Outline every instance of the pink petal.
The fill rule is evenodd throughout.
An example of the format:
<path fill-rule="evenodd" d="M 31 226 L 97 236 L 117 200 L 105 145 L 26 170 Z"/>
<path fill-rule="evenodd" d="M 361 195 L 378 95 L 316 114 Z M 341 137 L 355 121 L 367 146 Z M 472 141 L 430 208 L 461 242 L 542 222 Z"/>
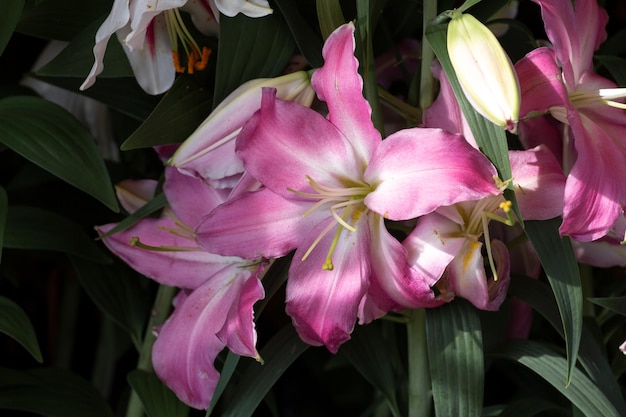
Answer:
<path fill-rule="evenodd" d="M 439 129 L 421 128 L 413 128 L 397 132 L 385 139 L 377 149 L 364 174 L 364 179 L 368 184 L 376 185 L 376 189 L 365 198 L 365 204 L 371 209 L 389 219 L 396 220 L 411 219 L 430 212 L 441 206 L 454 204 L 461 201 L 476 200 L 488 195 L 500 194 L 494 183 L 495 169 L 484 155 L 469 145 L 461 136 L 449 133 Z"/>
<path fill-rule="evenodd" d="M 623 181 L 626 176 L 626 151 L 619 141 L 624 131 L 623 126 L 615 125 L 597 124 L 592 120 L 581 114 L 571 112 L 567 117 L 573 133 L 578 157 L 567 178 L 565 193 L 564 220 L 559 230 L 562 235 L 569 235 L 580 241 L 591 241 L 606 235 L 616 221 L 622 210 L 622 206 L 626 200 L 626 188 Z"/>
<path fill-rule="evenodd" d="M 131 228 L 117 233 L 103 239 L 104 243 L 110 250 L 138 272 L 162 284 L 184 288 L 195 288 L 202 284 L 208 277 L 218 272 L 228 265 L 240 263 L 241 259 L 216 255 L 204 251 L 193 241 L 169 232 L 163 229 L 179 229 L 170 218 L 165 217 L 158 219 L 143 219 Z M 135 246 L 131 246 L 130 239 L 138 236 L 144 245 L 174 247 L 197 247 L 196 251 L 160 251 L 143 249 Z M 115 224 L 109 224 L 96 228 L 101 235 L 114 228 Z"/>
<path fill-rule="evenodd" d="M 525 149 L 529 149 L 541 145 L 546 146 L 553 154 L 557 161 L 561 161 L 563 158 L 562 124 L 551 116 L 547 115 L 545 116 L 534 117 L 519 121 L 521 122 L 518 125 L 518 133 L 520 141 Z"/>
<path fill-rule="evenodd" d="M 582 73 L 593 68 L 592 54 L 606 38 L 607 34 L 604 29 L 608 20 L 608 16 L 604 10 L 599 7 L 596 0 L 576 0 L 574 4 L 569 0 L 533 0 L 541 6 L 541 10 L 546 32 L 556 51 L 563 68 L 564 77 L 568 86 L 573 89 Z"/>
<path fill-rule="evenodd" d="M 263 291 L 255 274 L 251 274 L 237 265 L 233 265 L 208 279 L 204 284 L 195 290 L 186 298 L 177 300 L 176 309 L 161 329 L 153 347 L 153 365 L 158 376 L 184 402 L 196 408 L 205 409 L 209 406 L 219 375 L 214 366 L 214 360 L 224 346 L 233 340 L 230 336 L 236 331 L 242 333 L 234 339 L 233 349 L 236 353 L 257 357 L 258 353 L 254 347 L 256 336 L 253 323 L 252 304 L 263 297 Z M 225 321 L 235 315 L 240 315 L 239 320 L 228 323 L 228 330 L 224 331 Z M 215 335 L 221 332 L 225 332 L 224 342 Z M 243 309 L 234 314 L 232 309 Z"/>
<path fill-rule="evenodd" d="M 296 248 L 313 226 L 329 215 L 319 209 L 303 218 L 302 214 L 307 210 L 309 203 L 296 202 L 288 201 L 267 189 L 263 189 L 258 191 L 247 193 L 223 204 L 216 209 L 201 222 L 196 231 L 198 243 L 208 251 L 231 256 L 239 256 L 246 259 L 273 258 L 283 256 Z"/>
<path fill-rule="evenodd" d="M 167 166 L 165 169 L 165 175 L 166 179 L 163 185 L 163 190 L 171 207 L 178 219 L 189 226 L 194 227 L 199 223 L 201 219 L 226 200 L 228 194 L 228 190 L 217 189 L 208 185 L 199 179 L 182 174 L 175 168 Z"/>
<path fill-rule="evenodd" d="M 408 252 L 408 263 L 411 267 L 415 276 L 426 282 L 429 287 L 434 285 L 442 276 L 449 263 L 455 258 L 466 241 L 465 237 L 451 237 L 460 235 L 461 229 L 460 225 L 437 212 L 433 212 L 419 218 L 417 225 L 402 243 Z"/>
<path fill-rule="evenodd" d="M 348 340 L 356 322 L 360 303 L 367 290 L 367 285 L 371 270 L 369 259 L 370 249 L 369 245 L 370 235 L 366 220 L 362 220 L 356 225 L 357 233 L 343 230 L 332 256 L 334 267 L 331 271 L 322 269 L 335 234 L 334 229 L 325 236 L 307 258 L 303 261 L 303 255 L 326 226 L 335 220 L 331 218 L 316 226 L 300 245 L 294 256 L 290 269 L 286 292 L 286 310 L 302 340 L 311 345 L 325 345 L 332 353 L 336 353 L 342 343 Z"/>
<path fill-rule="evenodd" d="M 361 163 L 365 164 L 381 139 L 380 133 L 375 129 L 371 120 L 371 109 L 368 103 L 362 95 L 363 82 L 357 71 L 359 63 L 354 55 L 355 45 L 354 32 L 355 28 L 351 22 L 338 27 L 328 38 L 323 46 L 324 65 L 313 74 L 312 85 L 319 98 L 327 103 L 329 111 L 328 118 L 351 143 L 359 157 Z"/>
<path fill-rule="evenodd" d="M 561 215 L 563 211 L 563 200 L 565 184 L 565 177 L 559 164 L 549 150 L 544 145 L 525 151 L 510 151 L 509 156 L 516 193 L 516 198 L 524 219 L 533 220 L 547 220 Z"/>
<path fill-rule="evenodd" d="M 122 181 L 115 186 L 116 195 L 122 206 L 126 211 L 132 214 L 153 198 L 158 182 L 150 179 L 136 180 L 127 179 Z"/>
<path fill-rule="evenodd" d="M 521 101 L 520 116 L 523 117 L 527 115 L 531 112 L 546 112 L 552 107 L 563 107 L 565 103 L 569 103 L 568 92 L 563 82 L 561 69 L 558 65 L 554 51 L 552 49 L 544 47 L 533 50 L 515 64 L 515 68 L 520 84 Z"/>
<path fill-rule="evenodd" d="M 420 277 L 416 279 L 415 275 L 409 270 L 411 265 L 407 261 L 407 249 L 387 231 L 383 218 L 378 215 L 370 215 L 371 243 L 371 259 L 373 272 L 370 282 L 369 294 L 376 304 L 384 311 L 397 311 L 408 308 L 434 307 L 440 305 L 441 301 L 435 300 L 435 296 L 430 287 L 430 283 Z M 361 317 L 361 322 L 365 321 Z"/>
<path fill-rule="evenodd" d="M 474 148 L 478 148 L 470 128 L 459 106 L 449 81 L 446 75 L 438 61 L 434 61 L 431 67 L 434 77 L 440 80 L 440 88 L 438 96 L 432 104 L 424 111 L 423 118 L 424 127 L 440 128 L 451 133 L 455 133 L 462 134 L 465 138 Z"/>
<path fill-rule="evenodd" d="M 292 190 L 308 192 L 312 191 L 306 179 L 307 175 L 316 181 L 329 186 L 344 187 L 338 179 L 358 176 L 362 169 L 362 161 L 355 160 L 354 153 L 347 141 L 336 128 L 318 113 L 297 103 L 275 99 L 275 90 L 264 88 L 261 108 L 244 127 L 237 139 L 237 151 L 242 160 L 247 171 L 266 187 L 288 199 L 299 198 Z"/>
<path fill-rule="evenodd" d="M 488 310 L 497 310 L 505 298 L 510 278 L 508 252 L 505 245 L 496 239 L 491 242 L 492 253 L 497 266 L 499 280 L 495 282 L 486 276 L 483 257 L 481 253 L 482 242 L 467 240 L 458 255 L 449 266 L 448 273 L 448 278 L 456 295 L 466 299 L 479 309 Z"/>

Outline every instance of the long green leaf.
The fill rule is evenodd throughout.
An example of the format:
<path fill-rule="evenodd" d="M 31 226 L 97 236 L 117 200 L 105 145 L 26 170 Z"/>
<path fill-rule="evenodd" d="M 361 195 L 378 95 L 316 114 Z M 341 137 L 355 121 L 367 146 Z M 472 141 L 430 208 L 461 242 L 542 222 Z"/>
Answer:
<path fill-rule="evenodd" d="M 167 200 L 163 192 L 158 194 L 151 200 L 120 222 L 113 228 L 106 233 L 101 235 L 99 238 L 101 239 L 127 229 L 131 227 L 140 220 L 161 209 L 167 205 Z"/>
<path fill-rule="evenodd" d="M 17 27 L 17 31 L 40 38 L 70 41 L 87 25 L 105 13 L 110 12 L 112 2 L 108 0 L 101 0 L 79 1 L 74 0 L 34 1 L 30 0 L 26 3 L 19 23 Z"/>
<path fill-rule="evenodd" d="M 342 346 L 340 354 L 345 354 L 352 365 L 376 388 L 383 393 L 393 416 L 399 417 L 401 415 L 397 399 L 397 378 L 395 372 L 400 359 L 398 354 L 399 350 L 395 338 L 395 334 L 384 331 L 384 323 L 374 322 L 364 326 L 359 326 L 353 334 L 351 340 Z"/>
<path fill-rule="evenodd" d="M 261 365 L 254 362 L 242 375 L 241 382 L 235 389 L 222 415 L 224 417 L 251 417 L 254 411 L 277 380 L 282 375 L 295 359 L 307 349 L 308 345 L 301 341 L 292 326 L 288 325 L 275 335 L 265 346 L 260 353 L 265 363 Z"/>
<path fill-rule="evenodd" d="M 241 14 L 233 18 L 220 16 L 220 35 L 218 52 L 217 56 L 214 107 L 241 84 L 252 79 L 279 76 L 285 68 L 296 48 L 287 24 L 279 14 L 274 14 L 260 18 L 251 19 Z"/>
<path fill-rule="evenodd" d="M 70 257 L 82 287 L 97 306 L 117 324 L 129 334 L 136 347 L 140 347 L 146 319 L 149 315 L 152 296 L 144 285 L 139 282 L 140 276 L 133 274 L 126 268 L 114 263 L 105 267 L 76 257 Z"/>
<path fill-rule="evenodd" d="M 603 350 L 597 342 L 593 334 L 587 327 L 582 327 L 581 341 L 578 358 L 588 375 L 607 397 L 620 413 L 626 416 L 626 405 L 610 365 Z M 539 281 L 530 278 L 516 277 L 511 282 L 509 291 L 512 296 L 516 296 L 527 303 L 547 320 L 561 336 L 564 336 L 561 319 L 554 295 L 546 285 Z"/>
<path fill-rule="evenodd" d="M 8 198 L 5 188 L 0 186 L 0 263 L 2 256 L 2 250 L 4 246 L 4 238 L 5 234 L 6 222 L 8 207 Z"/>
<path fill-rule="evenodd" d="M 535 250 L 540 260 L 554 293 L 561 317 L 566 345 L 567 357 L 570 372 L 567 377 L 566 382 L 570 382 L 571 374 L 575 366 L 581 338 L 583 319 L 583 298 L 578 265 L 574 255 L 570 240 L 566 237 L 560 237 L 558 230 L 561 221 L 560 217 L 545 221 L 527 221 L 525 231 Z"/>
<path fill-rule="evenodd" d="M 137 393 L 143 404 L 148 417 L 186 417 L 189 412 L 189 407 L 180 401 L 173 392 L 166 387 L 154 374 L 137 368 L 128 375 L 128 380 L 133 390 Z"/>
<path fill-rule="evenodd" d="M 48 417 L 115 417 L 108 404 L 92 385 L 77 375 L 64 370 L 46 368 L 27 371 L 21 371 L 5 368 L 0 368 L 0 409 L 9 409 L 29 412 Z"/>
<path fill-rule="evenodd" d="M 559 406 L 551 402 L 538 398 L 528 398 L 510 402 L 498 417 L 516 417 L 521 416 L 528 417 L 532 417 L 544 411 L 555 409 L 559 409 Z"/>
<path fill-rule="evenodd" d="M 290 0 L 276 0 L 274 2 L 282 13 L 291 31 L 295 41 L 300 51 L 313 68 L 321 67 L 323 60 L 321 53 L 323 44 L 323 40 L 319 35 L 304 18 L 302 14 L 298 9 L 298 4 Z"/>
<path fill-rule="evenodd" d="M 605 297 L 603 298 L 589 298 L 588 300 L 593 303 L 597 305 L 601 306 L 621 315 L 626 316 L 626 297 Z"/>
<path fill-rule="evenodd" d="M 234 353 L 229 350 L 227 354 L 226 359 L 222 368 L 220 372 L 220 377 L 217 385 L 215 389 L 208 409 L 207 410 L 206 417 L 210 417 L 216 405 L 233 375 L 239 362 L 240 356 Z"/>
<path fill-rule="evenodd" d="M 52 173 L 63 180 L 96 198 L 114 211 L 119 211 L 117 200 L 105 165 L 89 132 L 69 113 L 58 105 L 36 97 L 26 96 L 16 96 L 0 100 L 0 142 L 27 159 Z"/>
<path fill-rule="evenodd" d="M 21 344 L 38 362 L 42 363 L 43 359 L 34 329 L 28 317 L 18 304 L 7 298 L 0 296 L 0 332 L 4 333 L 11 337 Z"/>
<path fill-rule="evenodd" d="M 571 372 L 567 360 L 547 347 L 537 342 L 523 340 L 511 341 L 500 351 L 493 353 L 494 357 L 500 357 L 515 361 L 527 367 L 547 381 L 558 390 L 587 416 L 618 417 L 623 415 L 618 412 L 600 389 L 581 371 L 575 368 Z M 567 387 L 562 383 L 571 374 L 571 383 Z"/>
<path fill-rule="evenodd" d="M 122 150 L 150 147 L 168 144 L 182 143 L 200 124 L 208 115 L 211 109 L 212 95 L 203 85 L 197 82 L 195 78 L 181 76 L 176 81 L 151 114 L 144 122 L 121 146 Z"/>
<path fill-rule="evenodd" d="M 426 329 L 430 369 L 435 412 L 438 417 L 451 416 L 459 417 L 466 416 L 472 416 L 476 417 L 481 416 L 484 385 L 484 365 L 481 327 L 477 312 L 473 306 L 464 300 L 457 300 L 439 308 L 426 310 Z"/>
<path fill-rule="evenodd" d="M 324 39 L 326 39 L 336 28 L 345 23 L 345 21 L 339 0 L 316 0 L 316 5 L 318 18 L 321 32 Z"/>
<path fill-rule="evenodd" d="M 18 23 L 24 6 L 24 0 L 5 0 L 2 5 L 3 9 L 3 13 L 0 17 L 0 54 L 1 56 L 12 35 L 14 30 Z"/>
<path fill-rule="evenodd" d="M 110 258 L 101 250 L 79 225 L 64 217 L 53 212 L 36 207 L 24 206 L 9 206 L 8 211 L 4 242 L 5 248 L 20 249 L 57 251 L 80 257 L 87 260 L 103 264 L 110 262 Z"/>

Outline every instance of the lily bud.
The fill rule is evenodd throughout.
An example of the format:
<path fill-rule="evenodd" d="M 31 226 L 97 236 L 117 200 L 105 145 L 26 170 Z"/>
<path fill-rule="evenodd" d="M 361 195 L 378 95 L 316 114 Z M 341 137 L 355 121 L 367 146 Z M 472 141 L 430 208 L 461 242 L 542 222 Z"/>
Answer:
<path fill-rule="evenodd" d="M 511 131 L 515 131 L 519 116 L 520 100 L 520 87 L 514 68 L 508 56 L 492 32 L 483 24 L 471 15 L 452 12 L 452 19 L 449 23 L 447 37 L 447 47 L 451 62 L 464 93 L 476 111 L 495 124 Z"/>

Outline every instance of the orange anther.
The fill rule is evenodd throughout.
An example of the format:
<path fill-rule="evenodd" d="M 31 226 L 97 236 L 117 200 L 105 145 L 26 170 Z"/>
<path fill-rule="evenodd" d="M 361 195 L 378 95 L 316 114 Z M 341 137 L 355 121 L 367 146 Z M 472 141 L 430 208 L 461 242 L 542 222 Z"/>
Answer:
<path fill-rule="evenodd" d="M 178 52 L 173 50 L 172 53 L 173 64 L 175 68 L 176 72 L 180 73 L 184 73 L 185 69 L 185 68 L 180 65 L 180 61 Z"/>
<path fill-rule="evenodd" d="M 202 56 L 201 60 L 195 63 L 195 69 L 198 70 L 204 70 L 207 66 L 209 58 L 212 52 L 212 50 L 204 46 L 203 45 L 202 52 Z"/>

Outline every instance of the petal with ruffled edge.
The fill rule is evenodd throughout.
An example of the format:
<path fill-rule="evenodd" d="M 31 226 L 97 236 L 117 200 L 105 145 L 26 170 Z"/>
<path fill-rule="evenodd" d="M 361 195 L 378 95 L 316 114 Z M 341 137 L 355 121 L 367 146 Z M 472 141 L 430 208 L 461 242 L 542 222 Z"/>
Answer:
<path fill-rule="evenodd" d="M 198 247 L 192 251 L 174 251 L 170 250 L 160 251 L 143 249 L 130 244 L 131 238 L 138 237 L 143 244 L 152 246 L 183 247 L 193 248 L 197 244 L 192 240 L 184 238 L 163 229 L 178 229 L 177 225 L 169 217 L 163 217 L 159 219 L 143 219 L 132 227 L 104 238 L 103 241 L 108 248 L 135 270 L 150 278 L 162 284 L 184 288 L 195 288 L 202 284 L 207 278 L 228 265 L 237 265 L 244 261 L 238 258 L 220 256 L 206 252 Z M 97 227 L 98 233 L 103 234 L 111 230 L 117 224 L 109 224 Z"/>
<path fill-rule="evenodd" d="M 310 207 L 309 201 L 289 201 L 267 189 L 262 189 L 258 191 L 246 193 L 221 205 L 208 215 L 199 225 L 196 230 L 197 240 L 200 245 L 210 252 L 232 256 L 237 256 L 247 259 L 274 258 L 283 256 L 297 247 L 311 229 L 324 218 L 330 215 L 326 212 L 317 210 L 303 217 L 304 212 Z"/>
<path fill-rule="evenodd" d="M 324 65 L 313 74 L 311 82 L 319 98 L 327 103 L 329 111 L 328 119 L 351 143 L 359 157 L 357 162 L 366 165 L 373 151 L 378 145 L 381 139 L 380 133 L 375 129 L 371 120 L 371 109 L 368 103 L 362 95 L 363 82 L 358 72 L 358 61 L 354 55 L 355 45 L 354 32 L 355 28 L 351 22 L 338 27 L 327 39 L 323 48 Z"/>
<path fill-rule="evenodd" d="M 561 215 L 563 211 L 563 202 L 565 183 L 565 177 L 560 166 L 550 151 L 543 145 L 530 150 L 522 151 L 509 151 L 509 156 L 517 201 L 524 219 L 533 220 L 547 220 Z"/>
<path fill-rule="evenodd" d="M 563 69 L 564 78 L 569 88 L 573 90 L 582 73 L 593 68 L 593 53 L 607 37 L 605 27 L 608 20 L 608 15 L 605 10 L 600 8 L 596 0 L 577 0 L 573 2 L 569 0 L 533 0 L 541 6 L 542 17 L 547 35 L 553 45 Z"/>
<path fill-rule="evenodd" d="M 591 241 L 606 235 L 618 218 L 626 201 L 626 188 L 623 181 L 626 176 L 626 154 L 617 139 L 623 130 L 623 126 L 599 125 L 593 120 L 577 112 L 570 112 L 567 117 L 575 139 L 575 145 L 578 156 L 567 178 L 565 192 L 564 220 L 559 230 L 562 235 L 569 235 L 578 241 Z"/>
<path fill-rule="evenodd" d="M 300 245 L 295 254 L 290 268 L 286 291 L 286 310 L 302 340 L 311 345 L 325 345 L 332 353 L 336 353 L 342 343 L 348 340 L 356 322 L 360 303 L 367 290 L 368 281 L 371 271 L 369 259 L 370 249 L 370 236 L 367 220 L 363 218 L 355 225 L 357 232 L 343 230 L 332 256 L 334 268 L 330 270 L 322 269 L 335 234 L 334 229 L 327 233 L 305 260 L 301 260 L 304 254 L 320 234 L 334 219 L 330 218 L 317 225 Z"/>
<path fill-rule="evenodd" d="M 498 280 L 488 279 L 485 273 L 483 255 L 481 254 L 482 242 L 466 240 L 460 252 L 450 264 L 447 271 L 447 278 L 451 285 L 455 294 L 469 301 L 477 308 L 490 311 L 497 310 L 504 300 L 510 279 L 510 275 L 508 251 L 503 243 L 497 240 L 491 240 L 491 250 L 497 266 Z"/>
<path fill-rule="evenodd" d="M 95 40 L 95 44 L 93 50 L 95 61 L 86 79 L 80 87 L 80 90 L 85 90 L 94 84 L 97 76 L 103 71 L 104 67 L 103 61 L 108 41 L 113 34 L 128 24 L 130 19 L 129 0 L 115 0 L 110 13 L 105 20 L 96 33 Z"/>
<path fill-rule="evenodd" d="M 237 153 L 243 161 L 246 170 L 266 187 L 287 199 L 300 199 L 292 190 L 303 192 L 313 192 L 305 176 L 327 186 L 343 188 L 342 179 L 359 178 L 362 168 L 348 141 L 334 126 L 318 113 L 297 103 L 276 99 L 274 89 L 264 89 L 261 108 L 244 127 L 237 139 Z"/>
<path fill-rule="evenodd" d="M 229 17 L 233 17 L 239 13 L 243 14 L 246 16 L 256 18 L 265 16 L 273 13 L 273 10 L 269 7 L 269 3 L 265 0 L 215 0 L 215 3 L 220 12 Z"/>
<path fill-rule="evenodd" d="M 365 182 L 377 188 L 365 197 L 365 204 L 371 209 L 389 219 L 396 220 L 404 220 L 414 218 L 431 212 L 440 206 L 449 205 L 462 201 L 477 200 L 485 196 L 500 194 L 494 182 L 495 169 L 485 156 L 468 144 L 461 136 L 438 129 L 422 128 L 413 128 L 396 132 L 383 141 L 376 150 L 364 175 Z"/>
<path fill-rule="evenodd" d="M 239 266 L 233 265 L 217 273 L 186 297 L 177 300 L 176 307 L 173 313 L 161 329 L 153 347 L 152 358 L 155 371 L 161 380 L 184 402 L 197 409 L 205 409 L 209 406 L 219 375 L 214 366 L 215 359 L 223 347 L 234 340 L 229 336 L 234 332 L 240 333 L 231 347 L 237 354 L 258 357 L 255 347 L 256 335 L 252 318 L 252 305 L 263 297 L 263 290 L 255 274 L 244 272 Z M 237 313 L 243 321 L 229 322 L 228 335 L 221 340 L 216 335 L 223 330 L 226 319 L 233 316 L 232 308 L 246 310 Z"/>

